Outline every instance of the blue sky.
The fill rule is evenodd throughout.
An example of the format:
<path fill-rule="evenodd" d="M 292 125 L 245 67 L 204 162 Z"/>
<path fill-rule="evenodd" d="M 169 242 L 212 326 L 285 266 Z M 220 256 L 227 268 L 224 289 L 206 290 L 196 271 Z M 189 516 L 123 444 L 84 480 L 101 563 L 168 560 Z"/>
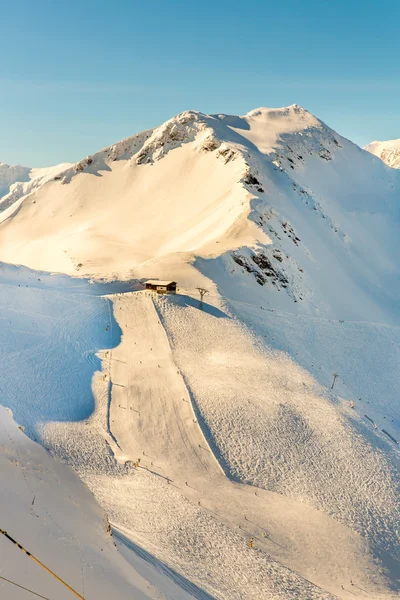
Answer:
<path fill-rule="evenodd" d="M 185 109 L 242 114 L 260 106 L 283 106 L 297 103 L 308 109 L 342 134 L 362 145 L 374 139 L 400 138 L 400 37 L 398 33 L 400 2 L 391 0 L 381 3 L 376 0 L 326 0 L 246 1 L 137 0 L 92 1 L 22 0 L 11 2 L 2 1 L 0 9 L 0 161 L 35 166 L 44 166 L 63 161 L 74 161 L 128 135 L 156 125 Z"/>

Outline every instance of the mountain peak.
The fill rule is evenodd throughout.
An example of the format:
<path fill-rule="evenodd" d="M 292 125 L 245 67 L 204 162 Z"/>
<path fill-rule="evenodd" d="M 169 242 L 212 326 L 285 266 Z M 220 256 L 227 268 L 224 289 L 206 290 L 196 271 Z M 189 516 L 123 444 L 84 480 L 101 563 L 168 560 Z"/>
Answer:
<path fill-rule="evenodd" d="M 209 121 L 210 126 L 216 130 L 217 136 L 225 140 L 247 144 L 249 142 L 264 154 L 270 154 L 287 145 L 289 139 L 293 136 L 299 141 L 301 146 L 308 145 L 320 145 L 324 146 L 339 137 L 335 132 L 304 108 L 295 104 L 287 107 L 276 108 L 260 107 L 252 110 L 243 116 L 239 116 L 219 114 L 206 117 Z M 226 128 L 218 126 L 217 121 Z M 229 129 L 235 134 L 229 133 Z M 242 137 L 240 141 L 238 135 Z"/>
<path fill-rule="evenodd" d="M 252 110 L 244 116 L 250 118 L 275 119 L 280 119 L 285 120 L 289 119 L 296 120 L 303 120 L 310 121 L 314 124 L 320 124 L 321 122 L 307 110 L 296 104 L 288 106 L 275 108 L 261 107 Z"/>

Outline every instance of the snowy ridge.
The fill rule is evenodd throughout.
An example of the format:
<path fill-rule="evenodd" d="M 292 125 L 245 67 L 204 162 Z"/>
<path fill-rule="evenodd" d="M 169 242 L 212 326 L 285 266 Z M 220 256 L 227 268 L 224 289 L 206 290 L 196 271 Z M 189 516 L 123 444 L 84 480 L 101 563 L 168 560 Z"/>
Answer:
<path fill-rule="evenodd" d="M 7 165 L 0 165 L 0 212 L 5 210 L 19 200 L 37 189 L 42 185 L 54 178 L 61 178 L 60 174 L 70 167 L 70 163 L 62 163 L 56 166 L 45 168 L 37 168 L 27 169 L 23 167 L 10 167 Z M 2 166 L 9 167 L 7 171 L 13 173 L 12 178 L 9 174 L 9 185 L 3 187 L 3 196 L 2 194 L 1 183 L 2 177 L 1 172 Z"/>

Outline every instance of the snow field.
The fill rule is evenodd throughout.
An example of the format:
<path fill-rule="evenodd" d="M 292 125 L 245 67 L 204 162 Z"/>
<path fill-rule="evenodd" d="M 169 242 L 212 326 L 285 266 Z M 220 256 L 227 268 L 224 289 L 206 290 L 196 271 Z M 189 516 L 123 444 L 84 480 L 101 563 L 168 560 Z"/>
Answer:
<path fill-rule="evenodd" d="M 30 437 L 38 437 L 40 424 L 50 421 L 68 421 L 87 418 L 94 408 L 91 384 L 93 374 L 102 367 L 100 361 L 95 355 L 95 348 L 112 346 L 118 338 L 118 329 L 114 330 L 117 337 L 113 341 L 110 330 L 105 330 L 109 320 L 109 308 L 103 300 L 90 295 L 78 294 L 35 287 L 30 284 L 2 286 L 1 304 L 0 352 L 1 368 L 0 391 L 4 404 L 11 408 L 17 421 L 26 425 Z"/>
<path fill-rule="evenodd" d="M 197 300 L 182 298 L 186 308 L 157 299 L 155 310 L 152 297 L 142 293 L 111 296 L 115 321 L 110 318 L 110 300 L 86 295 L 74 280 L 69 291 L 63 278 L 63 292 L 18 286 L 16 274 L 8 274 L 9 285 L 3 286 L 3 317 L 19 319 L 13 325 L 14 336 L 3 349 L 2 359 L 9 377 L 3 384 L 5 402 L 13 401 L 19 413 L 19 421 L 36 434 L 50 450 L 74 468 L 107 512 L 114 525 L 153 556 L 155 561 L 161 560 L 216 598 L 258 598 L 260 586 L 266 598 L 304 597 L 329 598 L 329 593 L 351 596 L 340 589 L 340 584 L 353 580 L 366 591 L 365 598 L 389 598 L 384 579 L 378 572 L 366 543 L 352 532 L 318 511 L 277 494 L 229 481 L 222 473 L 197 422 L 199 414 L 188 401 L 194 401 L 204 418 L 206 414 L 197 395 L 190 397 L 184 383 L 191 380 L 177 364 L 177 335 L 170 335 L 166 312 L 182 311 L 182 331 L 191 330 L 185 343 L 190 357 L 192 340 L 196 336 L 201 347 L 210 343 L 196 319 L 210 319 L 210 330 L 218 339 L 222 322 L 225 347 L 210 348 L 210 360 L 217 365 L 233 358 L 225 353 L 237 345 L 238 334 L 244 335 L 241 328 L 232 333 L 232 320 L 224 316 L 223 306 L 206 308 L 212 314 L 196 309 Z M 35 369 L 39 374 L 51 358 L 52 367 L 41 384 L 53 393 L 47 396 L 55 402 L 37 415 L 33 399 L 42 391 L 30 374 Z M 10 372 L 10 354 L 23 377 L 25 404 L 18 403 L 13 388 L 16 372 Z M 193 359 L 217 384 L 222 373 L 211 372 L 200 351 Z M 65 364 L 88 364 L 90 369 L 64 376 Z M 251 349 L 252 342 L 241 347 L 242 361 Z M 35 322 L 41 336 L 25 337 L 25 332 L 36 329 Z M 251 536 L 255 536 L 255 548 L 251 552 L 247 545 Z M 136 471 L 130 461 L 141 459 L 141 468 Z M 13 299 L 26 295 L 21 305 Z M 54 415 L 66 415 L 57 422 Z M 140 417 L 129 407 L 138 408 Z M 236 374 L 234 380 L 239 385 L 240 377 Z"/>
<path fill-rule="evenodd" d="M 186 387 L 172 358 L 167 337 L 154 307 L 151 296 L 136 293 L 117 298 L 114 304 L 116 317 L 120 326 L 125 325 L 122 343 L 112 351 L 112 366 L 111 373 L 112 381 L 111 430 L 126 457 L 135 462 L 138 457 L 147 468 L 152 467 L 148 457 L 154 457 L 155 461 L 152 469 L 161 475 L 166 471 L 172 479 L 191 463 L 193 471 L 192 476 L 199 474 L 202 478 L 207 471 L 217 476 L 222 474 L 217 462 L 208 450 L 206 442 L 196 422 Z"/>
<path fill-rule="evenodd" d="M 99 349 L 118 343 L 120 332 L 113 320 L 109 301 L 95 296 L 114 286 L 91 285 L 87 282 L 2 265 L 0 351 L 2 404 L 14 408 L 16 419 L 33 438 L 39 439 L 49 452 L 32 442 L 18 429 L 4 409 L 0 408 L 0 470 L 3 485 L 0 490 L 1 526 L 87 598 L 105 599 L 111 597 L 162 600 L 175 598 L 172 592 L 168 597 L 143 578 L 118 553 L 106 529 L 105 516 L 87 489 L 72 473 L 50 455 L 56 456 L 71 465 L 81 477 L 104 470 L 110 475 L 125 475 L 129 470 L 114 459 L 107 428 L 109 389 L 101 371 L 101 361 L 106 359 L 107 351 Z M 70 593 L 0 536 L 0 574 L 49 598 L 70 598 Z M 25 600 L 27 592 L 0 580 L 0 595 L 8 600 Z M 157 576 L 157 568 L 147 569 L 148 576 L 161 586 L 165 576 Z"/>
<path fill-rule="evenodd" d="M 272 585 L 270 580 L 285 582 L 284 593 L 304 595 L 310 584 L 286 570 L 282 563 L 319 585 L 334 592 L 352 578 L 368 592 L 365 597 L 390 597 L 382 592 L 383 581 L 370 557 L 368 546 L 350 531 L 315 510 L 275 494 L 252 488 L 229 481 L 221 472 L 192 416 L 190 405 L 181 399 L 181 377 L 171 360 L 171 351 L 150 294 L 140 293 L 114 296 L 115 316 L 123 332 L 122 343 L 111 352 L 112 399 L 110 425 L 111 436 L 101 434 L 100 414 L 107 415 L 98 408 L 87 426 L 83 423 L 48 425 L 43 434 L 46 443 L 74 467 L 93 492 L 114 525 L 148 552 L 175 569 L 217 598 L 258 598 L 261 581 L 267 597 L 279 598 L 278 583 Z M 247 572 L 240 557 L 252 535 L 256 537 L 255 543 L 263 558 L 256 561 L 251 571 Z M 100 376 L 95 387 L 98 407 L 108 403 L 107 383 Z M 199 519 L 204 530 L 201 540 L 202 556 L 198 561 Z M 131 463 L 139 458 L 141 467 L 137 472 Z M 289 583 L 293 578 L 298 582 L 293 589 Z M 107 358 L 104 358 L 104 372 L 108 372 Z M 102 430 L 106 432 L 107 424 L 103 421 Z M 265 561 L 270 563 L 266 573 Z M 231 581 L 235 573 L 235 586 Z"/>
<path fill-rule="evenodd" d="M 199 506 L 184 497 L 184 490 L 173 484 L 167 485 L 158 478 L 145 472 L 140 472 L 116 490 L 109 478 L 105 478 L 100 486 L 96 483 L 97 497 L 101 504 L 108 507 L 111 520 L 127 537 L 163 562 L 171 566 L 184 576 L 194 582 L 210 595 L 195 594 L 196 598 L 230 599 L 235 600 L 264 598 L 269 599 L 304 598 L 329 600 L 335 596 L 318 588 L 270 557 L 264 550 L 248 548 L 247 543 L 253 534 L 250 527 L 241 531 L 229 524 L 224 524 L 224 515 L 216 513 L 213 509 Z M 128 504 L 121 501 L 123 497 L 130 499 Z M 260 543 L 262 547 L 262 538 L 259 532 Z"/>
<path fill-rule="evenodd" d="M 285 352 L 322 385 L 327 388 L 331 387 L 334 371 L 340 375 L 335 384 L 335 393 L 349 404 L 350 400 L 354 401 L 356 413 L 362 417 L 366 414 L 380 427 L 375 433 L 386 427 L 394 437 L 400 438 L 400 414 L 398 406 L 398 389 L 400 385 L 400 326 L 356 321 L 325 319 L 286 313 L 276 309 L 261 307 L 230 300 L 228 304 L 235 315 L 249 326 L 254 334 L 278 350 Z M 389 454 L 389 449 L 397 450 L 391 441 L 384 450 Z M 385 376 L 379 377 L 379 372 Z"/>
<path fill-rule="evenodd" d="M 380 577 L 372 563 L 363 563 L 368 550 L 356 536 L 321 514 L 273 494 L 268 497 L 268 514 L 264 512 L 253 489 L 236 485 L 222 476 L 213 459 L 204 465 L 204 452 L 200 461 L 198 451 L 208 449 L 196 423 L 192 422 L 190 407 L 179 389 L 182 384 L 180 374 L 171 362 L 170 349 L 158 316 L 154 310 L 152 296 L 145 293 L 123 295 L 115 299 L 115 316 L 123 332 L 122 343 L 112 353 L 112 380 L 119 383 L 113 386 L 113 399 L 111 409 L 112 432 L 120 446 L 120 459 L 136 461 L 139 457 L 142 468 L 157 474 L 160 485 L 170 491 L 176 485 L 192 502 L 204 504 L 232 527 L 248 527 L 244 515 L 251 514 L 255 531 L 249 533 L 258 534 L 262 548 L 302 573 L 312 577 L 314 582 L 338 588 L 338 582 L 357 578 L 370 591 L 372 585 L 378 595 Z M 147 497 L 140 499 L 129 520 L 121 522 L 121 512 L 113 522 L 127 530 L 138 540 L 138 526 L 128 525 L 133 516 L 141 522 L 149 504 Z M 225 347 L 227 338 L 232 343 L 226 317 L 205 315 L 213 321 L 205 328 L 211 332 L 219 331 L 217 323 L 224 323 Z M 191 333 L 184 342 L 189 345 L 189 339 L 198 338 L 204 343 L 204 330 L 191 320 Z M 139 543 L 154 553 L 157 546 L 165 547 L 165 541 L 151 547 L 151 540 L 141 537 Z M 165 498 L 164 493 L 159 504 L 152 508 L 163 518 Z M 107 508 L 113 514 L 120 503 L 114 494 Z M 195 360 L 191 355 L 192 364 L 206 365 L 200 352 Z M 220 379 L 220 375 L 214 372 L 211 376 L 214 386 Z M 215 315 L 223 315 L 219 308 L 211 307 L 210 311 Z M 199 314 L 201 318 L 205 313 L 191 307 L 186 309 Z M 156 300 L 156 306 L 162 310 L 164 300 Z M 109 494 L 108 490 L 102 493 L 102 503 Z M 316 552 L 319 562 L 317 573 L 315 567 Z M 175 359 L 175 337 L 171 336 Z M 241 361 L 248 351 L 246 346 L 241 355 Z M 188 523 L 183 530 L 190 533 L 191 528 Z M 262 531 L 268 532 L 268 538 L 263 538 Z M 163 530 L 165 526 L 160 524 L 157 529 Z M 207 588 L 207 581 L 199 580 Z M 187 575 L 192 572 L 187 564 Z M 233 504 L 226 502 L 230 496 Z M 124 512 L 127 505 L 122 501 Z M 169 485 L 164 478 L 172 480 Z M 123 499 L 128 494 L 119 494 Z"/>
<path fill-rule="evenodd" d="M 243 326 L 232 318 L 214 318 L 207 309 L 201 311 L 191 307 L 180 307 L 180 297 L 158 302 L 164 323 L 171 341 L 174 358 L 185 379 L 202 415 L 212 443 L 221 455 L 222 463 L 233 478 L 281 493 L 317 508 L 366 536 L 377 546 L 396 555 L 398 547 L 398 517 L 399 503 L 398 482 L 395 465 L 388 461 L 380 450 L 374 449 L 311 376 L 294 363 L 287 355 L 261 347 Z M 196 366 L 201 363 L 201 372 Z"/>

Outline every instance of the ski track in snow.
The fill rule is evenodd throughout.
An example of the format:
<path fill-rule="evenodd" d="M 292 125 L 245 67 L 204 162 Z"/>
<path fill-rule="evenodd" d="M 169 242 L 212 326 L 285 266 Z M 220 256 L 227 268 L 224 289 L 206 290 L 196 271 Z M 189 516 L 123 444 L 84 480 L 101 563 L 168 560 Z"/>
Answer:
<path fill-rule="evenodd" d="M 254 561 L 246 543 L 254 532 L 244 524 L 240 536 L 218 520 L 224 518 L 222 505 L 220 515 L 215 512 L 214 499 L 209 508 L 195 506 L 182 495 L 182 490 L 192 496 L 203 498 L 196 486 L 201 484 L 201 475 L 199 481 L 193 479 L 196 469 L 206 473 L 211 469 L 223 481 L 219 466 L 212 456 L 200 431 L 193 422 L 190 404 L 177 398 L 191 418 L 173 411 L 171 422 L 166 408 L 160 409 L 153 401 L 147 408 L 138 403 L 138 395 L 132 393 L 132 401 L 143 410 L 158 409 L 153 418 L 159 423 L 155 440 L 150 438 L 155 423 L 146 423 L 146 436 L 123 435 L 132 425 L 128 417 L 138 418 L 134 411 L 125 412 L 121 405 L 121 379 L 120 368 L 124 369 L 124 362 L 119 362 L 117 349 L 113 350 L 112 361 L 116 366 L 113 390 L 117 391 L 111 407 L 111 429 L 124 451 L 124 440 L 131 452 L 122 455 L 109 439 L 109 444 L 104 444 L 104 430 L 99 423 L 90 428 L 86 427 L 84 441 L 80 424 L 71 425 L 53 424 L 45 428 L 42 434 L 46 443 L 75 468 L 95 494 L 101 505 L 107 509 L 110 520 L 134 536 L 135 541 L 166 563 L 178 565 L 185 575 L 221 598 L 242 598 L 243 588 L 232 589 L 232 579 L 242 572 L 246 582 L 246 598 L 258 598 L 261 590 L 264 598 L 280 598 L 284 592 L 300 598 L 305 591 L 310 589 L 310 598 L 329 598 L 330 595 L 316 589 L 302 578 L 261 553 L 259 560 Z M 129 311 L 123 318 L 127 319 L 132 333 L 129 349 L 135 338 L 140 345 L 136 354 L 137 362 L 144 353 L 143 342 L 150 345 L 147 334 L 151 334 L 154 346 L 147 354 L 154 352 L 154 364 L 146 374 L 153 378 L 155 394 L 161 390 L 171 400 L 171 382 L 165 387 L 154 375 L 160 361 L 164 370 L 170 361 L 168 343 L 150 298 L 145 299 L 137 297 L 128 302 L 123 298 L 117 302 L 127 304 Z M 185 422 L 189 421 L 203 448 L 199 449 L 183 431 Z M 134 472 L 129 462 L 140 458 L 145 471 Z M 186 491 L 185 481 L 176 482 L 175 477 L 182 471 L 191 482 Z M 266 549 L 275 542 L 264 540 L 256 526 L 260 545 Z M 104 406 L 107 396 L 106 385 L 99 376 Z M 115 463 L 106 450 L 109 445 L 122 464 Z M 169 373 L 179 382 L 180 378 L 174 365 Z M 154 462 L 147 458 L 154 451 L 158 457 Z M 216 488 L 216 497 L 224 497 L 223 490 Z M 180 394 L 186 393 L 184 385 L 180 382 Z M 139 332 L 133 325 L 141 323 L 142 328 Z M 121 355 L 127 358 L 126 349 L 121 348 Z M 136 389 L 143 397 L 143 385 Z M 169 444 L 162 438 L 166 433 L 169 437 Z M 249 557 L 243 566 L 243 553 Z M 150 322 L 143 317 L 147 311 L 150 317 Z M 141 453 L 146 442 L 146 457 Z M 122 432 L 118 436 L 116 421 Z M 200 459 L 198 454 L 205 453 L 206 458 Z M 160 423 L 165 419 L 164 429 Z M 167 484 L 167 477 L 173 480 Z"/>
<path fill-rule="evenodd" d="M 161 300 L 142 293 L 109 296 L 114 306 L 110 314 L 110 300 L 72 290 L 19 286 L 16 282 L 2 286 L 2 316 L 12 336 L 2 327 L 2 401 L 16 412 L 17 421 L 78 472 L 108 513 L 110 520 L 138 545 L 214 597 L 224 599 L 262 598 L 330 598 L 332 593 L 344 598 L 340 585 L 353 579 L 365 591 L 364 598 L 389 598 L 366 543 L 340 524 L 306 505 L 313 504 L 356 529 L 364 527 L 371 539 L 385 548 L 392 539 L 394 498 L 389 468 L 382 456 L 353 441 L 354 431 L 335 410 L 312 377 L 279 353 L 263 350 L 223 308 L 206 303 L 199 311 L 197 301 L 183 295 Z M 222 458 L 222 465 L 234 481 L 226 479 L 207 442 Z M 335 470 L 335 457 L 344 457 L 339 470 Z M 246 547 L 251 536 L 255 537 L 255 549 Z M 257 485 L 258 489 L 235 482 L 241 480 Z M 141 469 L 135 470 L 133 462 L 141 458 Z M 328 444 L 329 451 L 324 455 L 322 440 Z M 286 414 L 285 428 L 277 422 Z M 363 449 L 363 465 L 356 456 Z M 295 501 L 267 490 L 279 491 Z M 374 491 L 367 495 L 364 482 Z M 356 510 L 348 511 L 358 497 Z M 334 445 L 339 431 L 340 444 Z M 44 395 L 49 403 L 39 402 Z"/>

